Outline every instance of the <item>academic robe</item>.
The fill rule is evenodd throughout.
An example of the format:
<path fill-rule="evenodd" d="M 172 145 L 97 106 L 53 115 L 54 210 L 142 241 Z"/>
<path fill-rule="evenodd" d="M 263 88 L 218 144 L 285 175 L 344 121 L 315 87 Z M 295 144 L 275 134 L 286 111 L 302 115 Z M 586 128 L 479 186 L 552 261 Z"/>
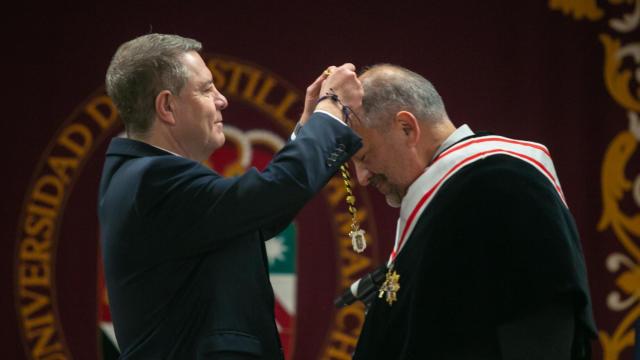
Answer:
<path fill-rule="evenodd" d="M 498 336 L 500 327 L 555 304 L 569 303 L 574 312 L 575 326 L 574 352 L 588 351 L 588 340 L 595 335 L 585 264 L 574 219 L 557 191 L 547 178 L 529 163 L 507 155 L 492 155 L 469 164 L 447 179 L 417 221 L 415 227 L 395 261 L 394 268 L 400 276 L 397 301 L 390 305 L 382 298 L 376 297 L 368 311 L 354 356 L 355 360 L 398 359 L 442 360 L 453 359 L 502 359 Z"/>

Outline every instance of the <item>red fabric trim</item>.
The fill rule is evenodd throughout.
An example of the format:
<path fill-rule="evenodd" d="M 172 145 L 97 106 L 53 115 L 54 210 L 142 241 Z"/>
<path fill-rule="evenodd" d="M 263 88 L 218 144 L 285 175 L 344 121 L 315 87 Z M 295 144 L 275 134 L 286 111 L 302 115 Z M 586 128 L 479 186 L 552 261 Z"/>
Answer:
<path fill-rule="evenodd" d="M 452 152 L 466 147 L 473 144 L 491 141 L 498 141 L 526 146 L 528 146 L 542 151 L 550 157 L 550 154 L 547 148 L 541 145 L 529 142 L 510 139 L 499 137 L 491 136 L 488 136 L 469 140 L 459 144 L 453 146 L 436 157 L 436 159 L 432 162 L 434 163 L 447 155 Z"/>

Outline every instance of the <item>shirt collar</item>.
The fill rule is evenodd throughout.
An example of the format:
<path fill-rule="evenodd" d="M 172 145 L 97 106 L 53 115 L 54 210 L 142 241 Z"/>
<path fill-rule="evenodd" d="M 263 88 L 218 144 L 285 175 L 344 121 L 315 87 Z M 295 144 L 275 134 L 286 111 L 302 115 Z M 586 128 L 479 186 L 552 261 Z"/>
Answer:
<path fill-rule="evenodd" d="M 147 144 L 156 148 L 163 151 L 167 152 L 176 156 L 182 157 L 182 156 L 176 153 L 163 148 L 149 143 L 147 143 Z"/>

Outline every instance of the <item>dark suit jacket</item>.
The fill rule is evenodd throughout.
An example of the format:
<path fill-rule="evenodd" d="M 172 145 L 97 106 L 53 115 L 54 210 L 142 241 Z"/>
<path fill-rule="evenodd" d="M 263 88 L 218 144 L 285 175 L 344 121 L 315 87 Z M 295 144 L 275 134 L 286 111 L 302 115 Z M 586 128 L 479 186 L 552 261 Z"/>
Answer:
<path fill-rule="evenodd" d="M 360 360 L 430 359 L 439 360 L 484 359 L 499 360 L 506 349 L 515 346 L 501 338 L 503 327 L 535 315 L 551 306 L 562 306 L 574 311 L 568 315 L 575 318 L 574 354 L 576 358 L 587 355 L 578 353 L 595 331 L 591 310 L 586 270 L 578 234 L 573 218 L 548 180 L 529 164 L 505 155 L 495 155 L 471 164 L 446 181 L 419 219 L 405 246 L 396 259 L 395 267 L 400 276 L 400 287 L 396 301 L 391 307 L 382 299 L 376 298 L 368 312 L 354 358 Z M 547 325 L 553 326 L 553 317 Z M 536 358 L 532 355 L 518 358 Z"/>
<path fill-rule="evenodd" d="M 197 162 L 171 154 L 142 142 L 119 138 L 113 139 L 108 149 L 99 191 L 99 214 L 105 274 L 115 332 L 124 359 L 218 359 L 224 354 L 245 358 L 282 359 L 282 354 L 274 318 L 274 297 L 270 283 L 264 242 L 282 230 L 309 199 L 318 192 L 335 172 L 361 145 L 360 139 L 347 127 L 323 114 L 316 113 L 300 131 L 295 141 L 288 142 L 262 173 L 252 168 L 240 177 L 225 178 Z"/>

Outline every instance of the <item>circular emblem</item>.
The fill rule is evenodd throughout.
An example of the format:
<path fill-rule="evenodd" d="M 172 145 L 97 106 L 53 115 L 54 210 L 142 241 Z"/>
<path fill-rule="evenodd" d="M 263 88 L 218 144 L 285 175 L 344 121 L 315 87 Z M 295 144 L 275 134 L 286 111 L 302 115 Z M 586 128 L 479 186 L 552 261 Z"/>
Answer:
<path fill-rule="evenodd" d="M 103 277 L 98 244 L 97 189 L 108 140 L 123 131 L 113 104 L 101 88 L 79 106 L 61 126 L 48 145 L 35 169 L 23 203 L 16 240 L 14 296 L 20 332 L 27 358 L 50 360 L 95 358 L 114 359 L 118 356 L 117 343 L 113 331 Z M 287 359 L 332 359 L 351 358 L 364 318 L 364 308 L 357 304 L 340 309 L 333 308 L 333 300 L 353 282 L 378 264 L 377 241 L 372 210 L 367 193 L 360 187 L 353 188 L 358 200 L 358 215 L 362 227 L 367 230 L 370 245 L 362 255 L 352 251 L 349 235 L 351 219 L 345 200 L 346 192 L 341 179 L 337 175 L 298 215 L 293 223 L 266 244 L 272 285 L 276 299 L 276 320 Z M 203 55 L 217 87 L 230 101 L 230 107 L 224 111 L 226 144 L 207 160 L 209 167 L 226 176 L 238 176 L 251 167 L 263 169 L 286 142 L 302 110 L 304 94 L 277 75 L 252 63 L 220 55 Z"/>

